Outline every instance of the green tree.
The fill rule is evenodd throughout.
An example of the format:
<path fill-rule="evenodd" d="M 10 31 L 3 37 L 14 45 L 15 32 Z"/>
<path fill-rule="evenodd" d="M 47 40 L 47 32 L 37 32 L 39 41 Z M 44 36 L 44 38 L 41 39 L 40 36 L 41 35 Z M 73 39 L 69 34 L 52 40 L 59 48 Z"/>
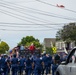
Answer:
<path fill-rule="evenodd" d="M 46 51 L 46 53 L 48 53 L 52 55 L 53 53 L 53 51 L 51 47 L 49 49 L 47 46 Z"/>
<path fill-rule="evenodd" d="M 3 41 L 1 41 L 0 46 L 0 53 L 4 53 L 9 50 L 9 47 L 7 43 Z"/>
<path fill-rule="evenodd" d="M 68 24 L 63 26 L 63 28 L 57 32 L 56 36 L 57 40 L 61 40 L 69 42 L 71 41 L 75 41 L 76 43 L 76 24 L 74 23 L 70 23 Z"/>
<path fill-rule="evenodd" d="M 18 45 L 22 45 L 21 44 L 25 46 L 30 46 L 32 42 L 33 43 L 35 43 L 33 44 L 37 47 L 42 47 L 42 46 L 39 41 L 40 40 L 36 39 L 32 36 L 27 36 L 25 37 L 24 37 L 20 40 L 22 41 L 18 43 Z"/>

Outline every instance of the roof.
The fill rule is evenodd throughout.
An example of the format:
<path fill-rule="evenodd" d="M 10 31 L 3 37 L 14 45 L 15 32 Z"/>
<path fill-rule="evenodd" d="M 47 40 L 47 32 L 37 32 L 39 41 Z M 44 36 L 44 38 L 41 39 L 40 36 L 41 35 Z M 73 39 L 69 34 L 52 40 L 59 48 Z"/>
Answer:
<path fill-rule="evenodd" d="M 49 41 L 56 42 L 56 38 L 44 38 L 44 42 L 47 41 Z"/>

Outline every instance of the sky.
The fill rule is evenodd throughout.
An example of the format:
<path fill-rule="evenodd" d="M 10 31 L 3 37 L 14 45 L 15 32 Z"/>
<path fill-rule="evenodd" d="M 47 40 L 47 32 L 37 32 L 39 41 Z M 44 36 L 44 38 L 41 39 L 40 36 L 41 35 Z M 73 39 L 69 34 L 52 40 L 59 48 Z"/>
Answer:
<path fill-rule="evenodd" d="M 5 41 L 10 46 L 10 50 L 11 49 L 16 46 L 20 42 L 23 37 L 29 36 L 33 36 L 37 39 L 39 39 L 42 44 L 45 37 L 46 38 L 55 38 L 57 31 L 63 27 L 65 25 L 71 22 L 76 22 L 76 0 L 0 0 L 0 37 L 1 41 Z M 62 5 L 65 7 L 63 8 L 57 7 L 57 3 L 59 6 Z"/>

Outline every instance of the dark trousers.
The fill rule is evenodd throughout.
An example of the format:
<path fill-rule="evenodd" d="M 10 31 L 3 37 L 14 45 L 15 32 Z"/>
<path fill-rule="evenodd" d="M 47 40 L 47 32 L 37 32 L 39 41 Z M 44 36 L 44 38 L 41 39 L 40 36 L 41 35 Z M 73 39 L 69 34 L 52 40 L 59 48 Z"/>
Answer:
<path fill-rule="evenodd" d="M 12 67 L 12 75 L 17 75 L 18 67 Z"/>
<path fill-rule="evenodd" d="M 34 71 L 34 75 L 41 75 L 41 67 L 35 67 Z"/>
<path fill-rule="evenodd" d="M 58 66 L 59 65 L 53 64 L 52 67 L 52 75 L 54 75 L 55 72 Z"/>
<path fill-rule="evenodd" d="M 26 75 L 31 75 L 32 69 L 33 68 L 27 67 L 26 70 Z"/>

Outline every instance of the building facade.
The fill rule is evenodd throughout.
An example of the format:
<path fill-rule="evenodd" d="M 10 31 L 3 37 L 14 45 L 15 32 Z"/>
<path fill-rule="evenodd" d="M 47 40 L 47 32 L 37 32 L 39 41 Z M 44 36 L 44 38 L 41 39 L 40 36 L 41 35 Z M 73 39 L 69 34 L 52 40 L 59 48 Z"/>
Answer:
<path fill-rule="evenodd" d="M 44 41 L 44 49 L 46 49 L 46 47 L 50 47 L 48 48 L 55 46 L 57 49 L 57 51 L 63 51 L 64 49 L 69 50 L 73 49 L 75 46 L 75 42 L 71 42 L 67 43 L 66 41 L 61 41 L 63 40 L 56 41 L 56 38 L 45 38 Z"/>
<path fill-rule="evenodd" d="M 49 48 L 53 46 L 53 44 L 54 46 L 56 42 L 56 38 L 45 38 L 44 41 L 44 50 L 46 47 L 50 47 Z"/>

